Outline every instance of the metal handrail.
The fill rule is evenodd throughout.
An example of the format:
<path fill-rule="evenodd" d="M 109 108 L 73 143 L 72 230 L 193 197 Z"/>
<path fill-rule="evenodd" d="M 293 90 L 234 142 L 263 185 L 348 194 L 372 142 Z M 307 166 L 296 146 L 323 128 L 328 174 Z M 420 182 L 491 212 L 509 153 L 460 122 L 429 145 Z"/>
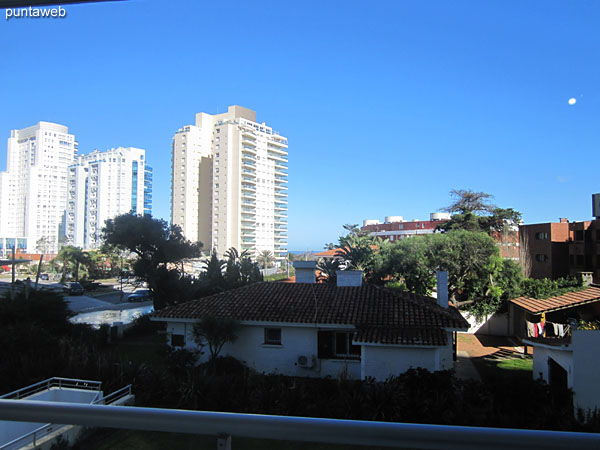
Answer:
<path fill-rule="evenodd" d="M 76 387 L 80 389 L 91 390 L 101 390 L 102 383 L 98 381 L 75 379 L 57 377 L 53 377 L 0 396 L 0 399 L 6 399 L 14 397 L 14 398 L 19 399 L 25 396 L 31 395 L 52 388 L 50 387 L 69 388 Z"/>
<path fill-rule="evenodd" d="M 29 438 L 32 438 L 31 441 L 34 446 L 36 445 L 36 442 L 39 437 L 38 433 L 45 428 L 55 425 L 51 423 L 47 423 L 36 429 L 31 431 L 26 434 L 16 438 L 9 442 L 0 446 L 0 450 L 4 450 L 10 448 L 16 444 L 21 441 L 29 440 Z M 55 431 L 52 429 L 46 431 L 45 435 L 53 431 Z"/>
<path fill-rule="evenodd" d="M 49 421 L 88 426 L 211 435 L 216 437 L 233 436 L 267 439 L 375 446 L 404 447 L 420 449 L 496 449 L 501 448 L 528 449 L 600 448 L 600 434 L 546 431 L 414 424 L 260 415 L 179 410 L 32 401 L 24 402 L 0 399 L 0 420 L 44 422 Z"/>
<path fill-rule="evenodd" d="M 132 394 L 132 385 L 130 384 L 126 386 L 116 391 L 115 391 L 108 395 L 94 400 L 91 404 L 110 404 L 120 399 Z"/>
<path fill-rule="evenodd" d="M 8 449 L 20 442 L 30 440 L 35 447 L 37 439 L 50 433 L 56 430 L 54 428 L 46 429 L 49 427 L 60 427 L 65 426 L 55 423 L 47 423 L 7 443 L 0 446 L 0 450 Z M 104 397 L 100 389 L 90 404 L 109 404 L 127 396 L 132 394 L 132 385 L 130 384 Z M 66 381 L 71 382 L 81 382 L 90 383 L 88 380 L 79 380 L 54 377 L 35 384 L 28 387 L 29 388 L 36 386 L 41 388 L 35 392 L 39 392 L 44 389 L 49 385 L 57 385 L 60 387 L 65 387 L 63 383 Z M 101 382 L 91 381 L 96 384 L 101 385 Z M 70 387 L 78 383 L 72 383 L 67 385 Z M 45 431 L 43 435 L 38 434 L 43 430 Z M 83 390 L 89 390 L 86 386 Z M 18 397 L 11 400 L 18 400 Z M 52 384 L 53 381 L 57 383 Z"/>

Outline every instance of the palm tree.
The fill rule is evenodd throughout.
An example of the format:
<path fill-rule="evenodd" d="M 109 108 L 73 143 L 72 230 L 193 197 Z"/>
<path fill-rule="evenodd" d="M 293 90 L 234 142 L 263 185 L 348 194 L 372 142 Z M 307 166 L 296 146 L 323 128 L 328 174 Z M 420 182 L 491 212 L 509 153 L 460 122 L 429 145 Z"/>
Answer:
<path fill-rule="evenodd" d="M 275 260 L 273 253 L 269 250 L 264 250 L 258 255 L 256 259 L 259 263 L 263 265 L 263 269 L 266 270 L 268 265 L 269 267 Z"/>
<path fill-rule="evenodd" d="M 63 268 L 61 281 L 64 281 L 67 270 L 71 268 L 73 271 L 76 283 L 79 279 L 79 271 L 80 265 L 87 266 L 90 262 L 90 258 L 88 253 L 77 247 L 71 246 L 63 246 L 59 252 L 56 259 L 62 262 Z"/>
<path fill-rule="evenodd" d="M 326 243 L 323 248 L 325 249 L 323 250 L 331 250 L 336 248 L 336 245 L 334 243 L 330 242 L 331 243 Z"/>
<path fill-rule="evenodd" d="M 346 262 L 347 269 L 354 269 L 366 271 L 372 261 L 374 252 L 373 249 L 374 240 L 369 236 L 364 236 L 356 234 L 350 234 L 340 239 L 341 247 L 337 250 L 336 255 Z"/>

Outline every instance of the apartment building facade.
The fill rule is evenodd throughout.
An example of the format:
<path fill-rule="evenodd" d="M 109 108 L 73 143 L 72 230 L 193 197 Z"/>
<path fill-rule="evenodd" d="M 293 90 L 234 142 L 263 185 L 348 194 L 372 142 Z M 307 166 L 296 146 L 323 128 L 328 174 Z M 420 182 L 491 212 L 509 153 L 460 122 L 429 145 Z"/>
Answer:
<path fill-rule="evenodd" d="M 125 148 L 119 147 L 103 152 L 96 150 L 89 154 L 80 156 L 68 169 L 68 198 L 66 240 L 67 244 L 89 249 L 95 249 L 101 245 L 102 231 L 105 221 L 121 214 L 131 213 L 136 214 L 152 214 L 152 169 L 146 162 L 145 150 L 131 147 Z"/>
<path fill-rule="evenodd" d="M 413 236 L 429 234 L 434 234 L 439 226 L 451 219 L 450 213 L 440 212 L 430 213 L 430 220 L 421 220 L 415 219 L 410 221 L 406 220 L 401 216 L 387 216 L 382 224 L 379 220 L 369 219 L 363 221 L 363 226 L 360 230 L 368 232 L 371 236 L 375 236 L 392 242 Z M 516 229 L 501 233 L 497 232 L 491 234 L 499 249 L 501 257 L 505 259 L 519 260 L 519 237 L 518 230 L 514 227 Z"/>
<path fill-rule="evenodd" d="M 368 231 L 370 235 L 393 241 L 402 239 L 413 236 L 434 233 L 437 227 L 451 218 L 449 213 L 438 212 L 430 214 L 430 220 L 406 220 L 401 216 L 387 216 L 383 223 L 375 219 L 368 219 L 363 221 L 363 226 L 360 231 Z"/>
<path fill-rule="evenodd" d="M 66 222 L 68 168 L 74 161 L 79 147 L 74 135 L 70 134 L 66 126 L 48 122 L 39 122 L 38 124 L 19 130 L 12 130 L 7 144 L 7 170 L 0 174 L 0 253 L 7 254 L 14 248 L 18 251 L 36 253 L 41 244 L 45 252 L 56 253 L 60 242 L 64 237 Z"/>
<path fill-rule="evenodd" d="M 180 226 L 187 239 L 203 242 L 205 252 L 215 249 L 218 255 L 222 255 L 231 247 L 248 252 L 253 256 L 266 250 L 272 252 L 275 258 L 280 261 L 287 255 L 288 167 L 288 141 L 267 125 L 256 121 L 256 112 L 240 106 L 230 106 L 227 113 L 212 115 L 203 112 L 196 115 L 196 123 L 182 128 L 174 135 L 172 147 L 172 189 L 171 222 Z"/>
<path fill-rule="evenodd" d="M 584 273 L 591 277 L 593 282 L 600 283 L 600 194 L 593 194 L 592 199 L 594 220 L 586 221 L 572 222 L 562 217 L 558 223 L 546 223 L 519 226 L 521 240 L 521 258 L 525 273 L 534 278 L 556 278 Z"/>

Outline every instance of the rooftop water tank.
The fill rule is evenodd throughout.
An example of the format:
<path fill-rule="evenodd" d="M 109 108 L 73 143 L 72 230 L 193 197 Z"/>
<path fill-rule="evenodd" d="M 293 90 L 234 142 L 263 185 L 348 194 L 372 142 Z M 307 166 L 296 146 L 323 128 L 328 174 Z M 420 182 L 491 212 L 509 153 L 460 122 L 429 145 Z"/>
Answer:
<path fill-rule="evenodd" d="M 379 220 L 373 219 L 366 219 L 368 220 L 363 220 L 363 226 L 374 225 L 376 225 L 380 223 Z"/>
<path fill-rule="evenodd" d="M 385 223 L 394 223 L 403 222 L 403 217 L 401 216 L 386 216 L 385 219 Z"/>
<path fill-rule="evenodd" d="M 451 217 L 450 213 L 444 212 L 437 212 L 435 213 L 430 213 L 430 220 L 433 221 L 446 220 L 450 220 Z"/>

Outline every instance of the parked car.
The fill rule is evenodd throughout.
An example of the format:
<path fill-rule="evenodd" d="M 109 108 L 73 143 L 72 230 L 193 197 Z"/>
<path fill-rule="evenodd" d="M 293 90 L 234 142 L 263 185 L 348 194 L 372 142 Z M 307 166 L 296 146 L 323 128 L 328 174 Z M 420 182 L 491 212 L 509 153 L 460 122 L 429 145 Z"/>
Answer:
<path fill-rule="evenodd" d="M 43 274 L 40 274 L 40 279 L 43 280 L 49 280 L 49 274 L 45 273 L 41 273 Z"/>
<path fill-rule="evenodd" d="M 150 291 L 145 289 L 141 289 L 143 290 L 138 290 L 127 297 L 128 302 L 143 302 L 152 300 L 152 295 Z"/>
<path fill-rule="evenodd" d="M 71 283 L 66 283 L 64 286 L 64 292 L 68 294 L 69 295 L 83 295 L 84 291 L 84 289 L 80 283 L 76 282 L 69 282 Z"/>

